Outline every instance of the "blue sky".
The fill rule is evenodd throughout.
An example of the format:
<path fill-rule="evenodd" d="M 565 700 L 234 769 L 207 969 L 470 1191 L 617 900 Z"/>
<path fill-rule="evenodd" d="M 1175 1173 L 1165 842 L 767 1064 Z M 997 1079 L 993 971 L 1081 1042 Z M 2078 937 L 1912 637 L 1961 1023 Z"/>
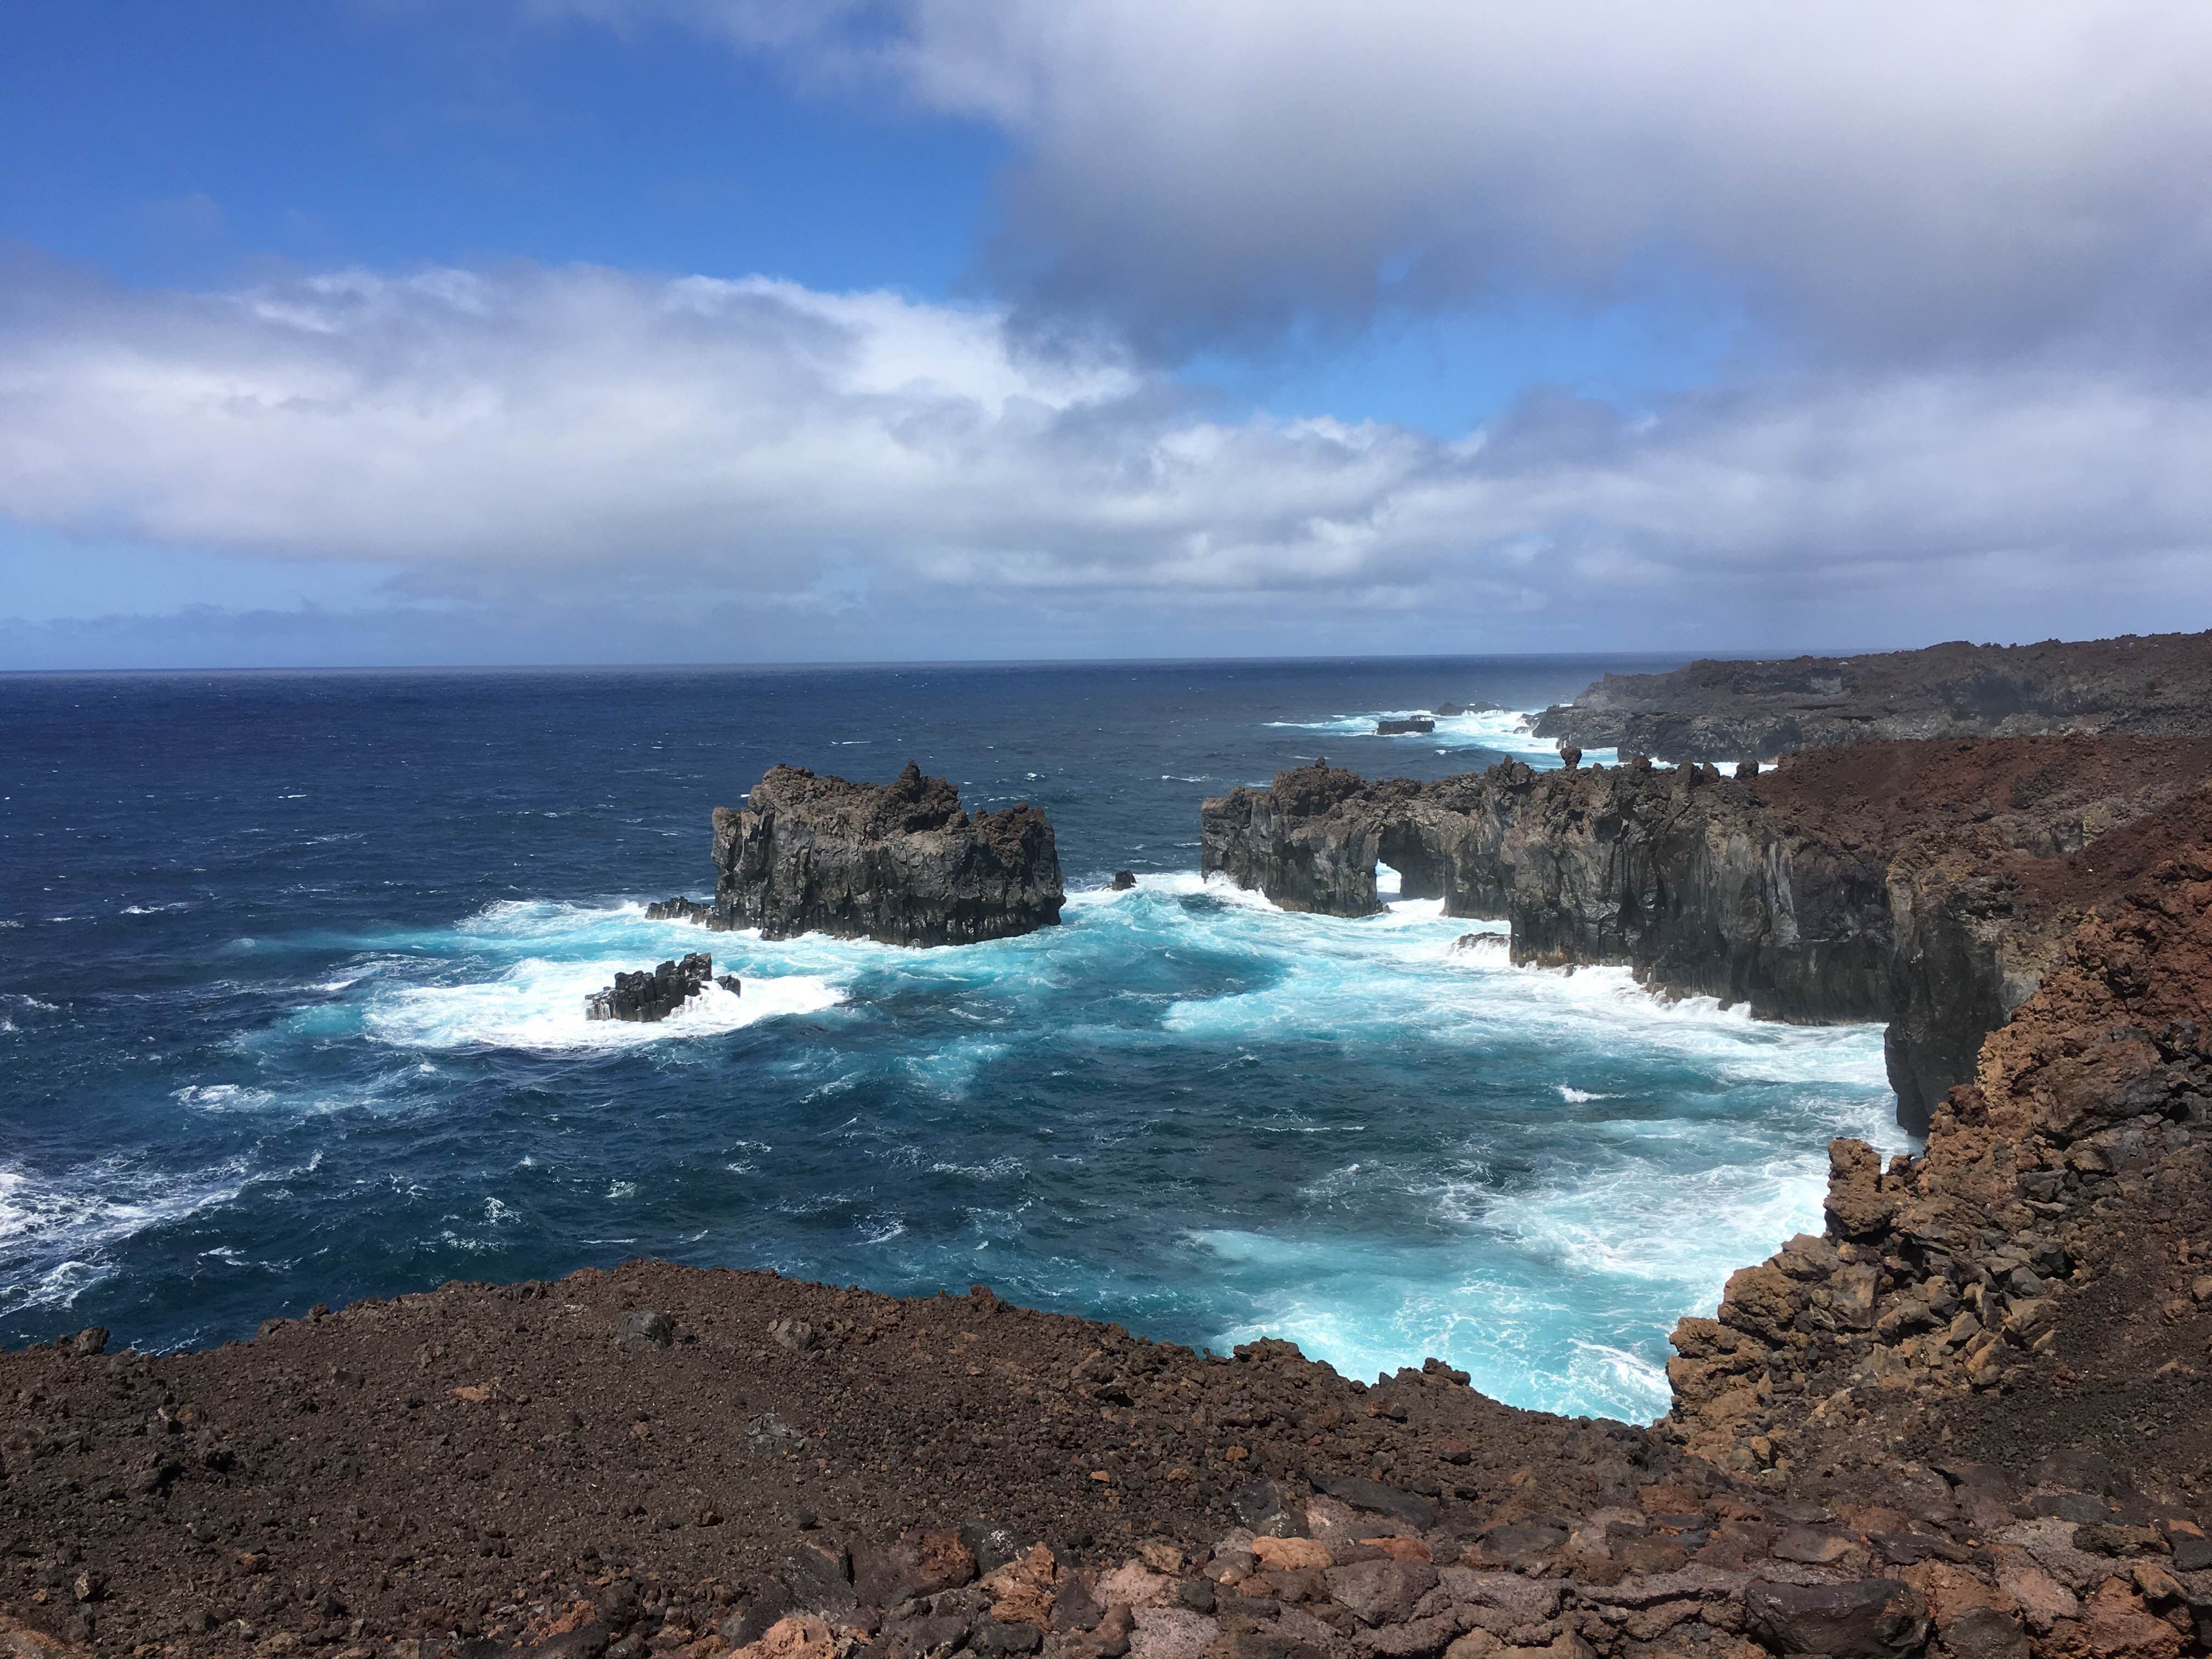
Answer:
<path fill-rule="evenodd" d="M 2212 626 L 2212 375 L 2206 372 L 2212 24 L 2179 4 L 2093 18 L 2063 6 L 1704 6 L 1680 10 L 1203 0 L 507 0 L 178 5 L 19 8 L 0 69 L 0 667 L 1844 647 Z"/>

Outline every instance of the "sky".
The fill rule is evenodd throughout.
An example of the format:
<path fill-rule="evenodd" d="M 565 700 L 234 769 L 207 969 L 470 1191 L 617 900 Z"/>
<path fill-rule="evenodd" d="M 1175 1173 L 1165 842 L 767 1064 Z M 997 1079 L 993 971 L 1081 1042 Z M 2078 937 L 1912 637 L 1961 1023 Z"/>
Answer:
<path fill-rule="evenodd" d="M 1434 0 L 307 0 L 17 7 L 0 64 L 0 669 L 1863 648 L 2212 628 L 2212 8 L 2188 3 L 1712 0 L 1509 5 Z"/>

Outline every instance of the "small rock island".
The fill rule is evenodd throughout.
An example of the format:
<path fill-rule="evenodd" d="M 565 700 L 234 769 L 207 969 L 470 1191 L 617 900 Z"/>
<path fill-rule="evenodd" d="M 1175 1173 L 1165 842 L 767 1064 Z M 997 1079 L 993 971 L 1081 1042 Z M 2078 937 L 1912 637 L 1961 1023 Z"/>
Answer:
<path fill-rule="evenodd" d="M 924 775 L 911 761 L 893 781 L 879 787 L 780 764 L 768 771 L 741 808 L 717 807 L 713 817 L 716 890 L 712 905 L 676 897 L 648 907 L 649 919 L 693 921 L 720 932 L 757 927 L 766 939 L 783 939 L 810 932 L 916 946 L 971 943 L 1022 935 L 1057 922 L 1066 898 L 1054 830 L 1041 809 L 1024 802 L 1000 811 L 966 812 L 951 782 Z"/>
<path fill-rule="evenodd" d="M 693 951 L 678 959 L 661 962 L 654 969 L 617 974 L 612 986 L 586 997 L 586 1019 L 646 1023 L 662 1022 L 712 981 L 734 995 L 741 994 L 741 981 L 736 975 L 714 975 L 710 955 Z"/>

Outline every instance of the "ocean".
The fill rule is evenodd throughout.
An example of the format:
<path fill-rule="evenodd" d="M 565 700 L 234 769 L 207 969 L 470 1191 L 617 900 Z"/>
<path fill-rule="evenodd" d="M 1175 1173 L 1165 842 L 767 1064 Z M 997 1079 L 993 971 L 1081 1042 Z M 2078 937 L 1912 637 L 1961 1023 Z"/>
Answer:
<path fill-rule="evenodd" d="M 101 1325 L 142 1349 L 178 1349 L 250 1334 L 262 1318 L 464 1279 L 521 1280 L 646 1255 L 922 1294 L 986 1282 L 1004 1297 L 1212 1349 L 1275 1334 L 1356 1376 L 1440 1356 L 1510 1403 L 1642 1419 L 1665 1410 L 1666 1334 L 1680 1315 L 1712 1310 L 1728 1273 L 1819 1222 L 1827 1140 L 1844 1133 L 1899 1150 L 1877 1027 L 1790 1028 L 1643 994 L 1621 969 L 1516 969 L 1499 930 L 1412 900 L 1358 921 L 1295 915 L 1198 875 L 1200 800 L 1319 755 L 1371 775 L 1445 776 L 1510 756 L 1558 763 L 1508 713 L 1443 720 L 1432 737 L 1375 737 L 1374 720 L 1451 700 L 1526 710 L 1571 697 L 1601 672 L 1670 663 L 1559 658 L 954 666 L 0 676 L 0 1345 Z M 811 937 L 778 943 L 644 919 L 648 900 L 711 894 L 708 817 L 779 761 L 881 782 L 910 759 L 957 782 L 969 808 L 1035 801 L 1054 823 L 1070 896 L 1062 926 L 1016 940 L 923 951 Z M 693 949 L 744 980 L 654 1027 L 586 1023 L 582 999 L 612 976 Z"/>

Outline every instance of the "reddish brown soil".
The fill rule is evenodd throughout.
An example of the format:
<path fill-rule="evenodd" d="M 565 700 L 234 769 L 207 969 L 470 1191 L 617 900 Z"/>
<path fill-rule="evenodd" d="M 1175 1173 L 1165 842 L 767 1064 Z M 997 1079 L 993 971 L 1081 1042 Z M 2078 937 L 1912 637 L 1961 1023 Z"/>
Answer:
<path fill-rule="evenodd" d="M 0 1356 L 0 1399 L 11 1402 L 0 1494 L 0 1604 L 89 1618 L 101 1651 L 179 1639 L 188 1651 L 230 1650 L 235 1622 L 315 1633 L 473 1632 L 496 1607 L 574 1590 L 616 1564 L 647 1571 L 693 1602 L 729 1597 L 802 1535 L 850 1540 L 984 1520 L 1063 1545 L 1121 1552 L 1139 1538 L 1212 1539 L 1231 1524 L 1228 1493 L 1261 1474 L 1353 1474 L 1430 1496 L 1443 1524 L 1471 1530 L 1521 1508 L 1581 1510 L 1625 1499 L 1674 1454 L 1626 1425 L 1515 1412 L 1437 1373 L 1364 1389 L 1275 1343 L 1218 1359 L 981 1296 L 905 1301 L 758 1274 L 639 1262 L 542 1285 L 461 1285 L 274 1327 L 253 1342 L 161 1358 L 36 1349 Z M 619 1334 L 640 1309 L 666 1314 L 678 1334 L 667 1347 Z M 78 1607 L 70 1587 L 86 1571 L 105 1578 L 100 1599 Z"/>

